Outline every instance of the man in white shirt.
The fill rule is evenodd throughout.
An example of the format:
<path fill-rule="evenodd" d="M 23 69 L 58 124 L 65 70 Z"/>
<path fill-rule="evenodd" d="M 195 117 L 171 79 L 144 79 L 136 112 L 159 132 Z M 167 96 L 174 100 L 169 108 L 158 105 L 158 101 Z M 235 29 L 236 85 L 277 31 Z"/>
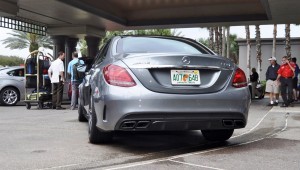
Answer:
<path fill-rule="evenodd" d="M 65 53 L 63 52 L 59 52 L 58 54 L 58 58 L 53 62 L 52 63 L 48 70 L 48 72 L 52 85 L 52 107 L 53 109 L 62 110 L 66 108 L 61 107 L 62 100 L 63 94 L 63 89 L 65 80 L 64 73 L 64 64 L 63 62 L 65 57 Z"/>

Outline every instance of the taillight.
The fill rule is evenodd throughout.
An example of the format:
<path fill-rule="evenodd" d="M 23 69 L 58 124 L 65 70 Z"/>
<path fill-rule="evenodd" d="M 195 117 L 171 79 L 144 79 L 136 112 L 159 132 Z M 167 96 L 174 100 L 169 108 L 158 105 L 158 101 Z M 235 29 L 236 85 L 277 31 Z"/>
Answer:
<path fill-rule="evenodd" d="M 111 64 L 106 66 L 105 66 L 103 70 L 104 77 L 108 84 L 116 86 L 127 87 L 131 87 L 136 85 L 135 81 L 133 79 L 130 75 L 125 68 L 115 65 Z"/>
<path fill-rule="evenodd" d="M 233 87 L 239 88 L 248 86 L 247 85 L 247 81 L 244 71 L 239 68 L 237 70 L 236 68 L 235 74 L 233 80 L 233 85 L 232 83 Z"/>

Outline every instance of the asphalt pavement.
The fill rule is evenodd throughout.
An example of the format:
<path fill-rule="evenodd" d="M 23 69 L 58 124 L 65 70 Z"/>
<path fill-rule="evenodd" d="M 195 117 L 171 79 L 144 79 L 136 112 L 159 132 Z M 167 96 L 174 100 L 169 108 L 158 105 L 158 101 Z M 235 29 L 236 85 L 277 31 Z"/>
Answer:
<path fill-rule="evenodd" d="M 112 143 L 103 145 L 93 145 L 88 142 L 87 129 L 87 123 L 81 123 L 77 121 L 77 111 L 71 110 L 52 110 L 48 109 L 40 110 L 34 107 L 30 110 L 27 110 L 24 105 L 9 107 L 0 106 L 0 169 L 34 169 L 108 169 L 112 170 L 119 169 L 175 169 L 223 169 L 227 170 L 232 169 L 273 169 L 290 169 L 300 170 L 300 103 L 296 103 L 294 107 L 282 108 L 278 106 L 271 107 L 265 106 L 268 102 L 266 98 L 262 100 L 254 100 L 251 105 L 248 121 L 246 128 L 235 130 L 233 137 L 226 142 L 208 142 L 202 136 L 200 131 L 178 132 L 121 133 L 117 133 Z"/>

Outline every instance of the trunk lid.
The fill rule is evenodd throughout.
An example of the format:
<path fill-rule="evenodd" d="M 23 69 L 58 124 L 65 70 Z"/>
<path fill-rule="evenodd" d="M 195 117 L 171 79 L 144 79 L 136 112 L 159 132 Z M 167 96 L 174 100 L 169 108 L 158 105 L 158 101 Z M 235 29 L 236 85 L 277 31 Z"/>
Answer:
<path fill-rule="evenodd" d="M 141 54 L 130 54 L 122 60 L 142 84 L 148 89 L 155 92 L 178 94 L 194 94 L 213 93 L 222 90 L 230 80 L 232 76 L 234 68 L 234 64 L 229 60 L 222 57 L 211 55 L 195 55 L 177 54 L 143 53 Z"/>

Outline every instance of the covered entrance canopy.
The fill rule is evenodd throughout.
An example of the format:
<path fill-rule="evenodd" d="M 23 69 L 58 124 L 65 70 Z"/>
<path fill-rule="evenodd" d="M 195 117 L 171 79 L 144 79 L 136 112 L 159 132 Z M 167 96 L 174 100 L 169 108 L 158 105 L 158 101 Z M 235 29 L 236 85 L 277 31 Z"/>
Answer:
<path fill-rule="evenodd" d="M 36 24 L 41 26 L 47 33 L 53 37 L 55 45 L 56 51 L 63 48 L 62 44 L 66 43 L 69 48 L 72 51 L 79 37 L 86 37 L 88 46 L 93 48 L 99 46 L 99 37 L 104 36 L 106 30 L 151 29 L 155 28 L 198 27 L 236 25 L 286 23 L 299 23 L 300 9 L 300 0 L 0 0 L 0 16 L 3 16 Z M 90 48 L 90 56 L 94 56 L 95 52 Z"/>
<path fill-rule="evenodd" d="M 60 34 L 78 36 L 82 34 L 101 36 L 100 30 L 114 30 L 135 29 L 158 28 L 193 27 L 203 27 L 213 25 L 233 25 L 287 23 L 299 23 L 300 9 L 300 0 L 0 0 L 0 16 L 18 17 L 31 20 L 42 24 L 47 27 L 47 32 L 51 34 Z"/>

